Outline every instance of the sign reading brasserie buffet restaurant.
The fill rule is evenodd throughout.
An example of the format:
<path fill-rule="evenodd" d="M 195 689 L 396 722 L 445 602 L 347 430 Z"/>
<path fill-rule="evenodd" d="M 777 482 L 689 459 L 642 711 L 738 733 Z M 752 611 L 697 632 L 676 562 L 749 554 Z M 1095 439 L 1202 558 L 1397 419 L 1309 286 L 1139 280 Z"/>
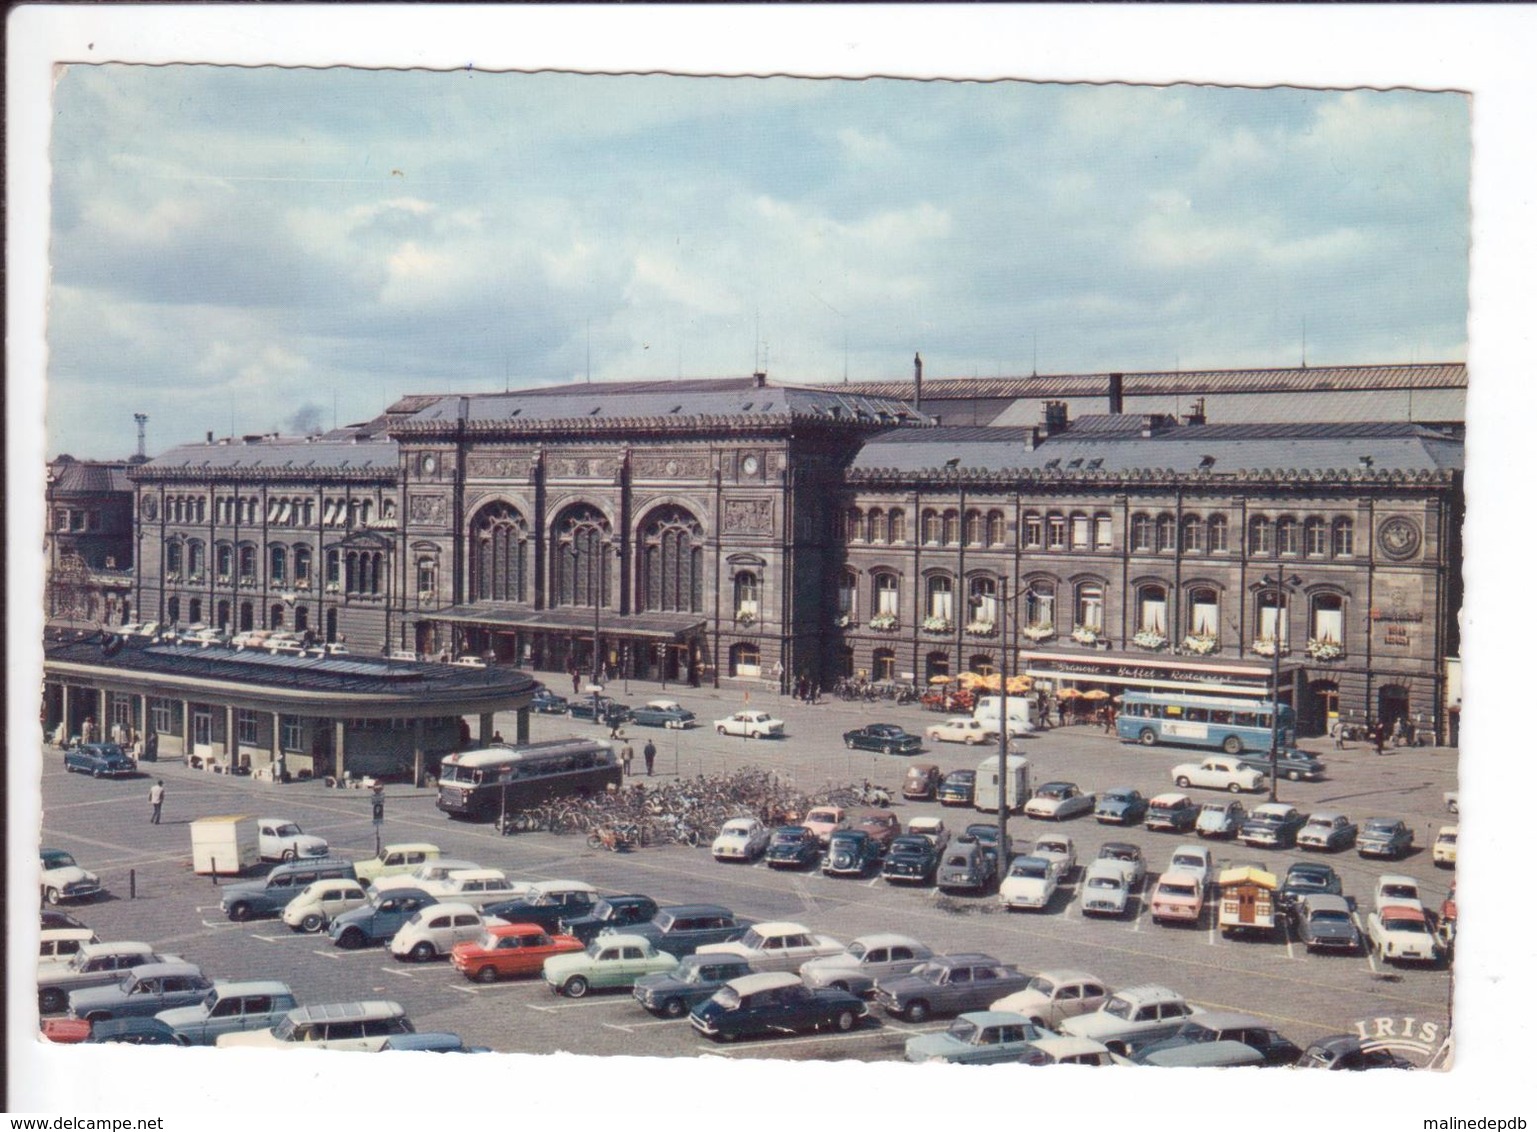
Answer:
<path fill-rule="evenodd" d="M 1065 676 L 1079 675 L 1121 680 L 1173 680 L 1217 684 L 1224 684 L 1243 679 L 1265 680 L 1269 679 L 1269 668 L 1246 669 L 1227 667 L 1217 669 L 1171 666 L 1150 667 L 1136 664 L 1115 662 L 1088 662 L 1051 656 L 1033 656 L 1028 661 L 1031 670 Z"/>

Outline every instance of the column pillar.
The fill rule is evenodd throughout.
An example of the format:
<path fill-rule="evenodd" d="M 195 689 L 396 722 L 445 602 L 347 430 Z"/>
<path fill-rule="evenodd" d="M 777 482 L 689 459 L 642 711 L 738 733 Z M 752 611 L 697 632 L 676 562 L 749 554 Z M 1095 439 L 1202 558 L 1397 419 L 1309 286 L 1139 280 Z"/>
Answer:
<path fill-rule="evenodd" d="M 70 714 L 70 687 L 68 683 L 60 681 L 61 695 L 61 719 L 64 725 L 63 731 L 66 743 L 73 732 Z"/>
<path fill-rule="evenodd" d="M 342 781 L 345 776 L 345 725 L 343 720 L 338 719 L 334 721 L 334 730 L 333 741 L 335 768 L 334 773 L 338 782 Z"/>
<path fill-rule="evenodd" d="M 182 700 L 181 742 L 184 759 L 190 760 L 193 748 L 192 726 L 191 721 L 192 716 L 191 701 Z"/>
<path fill-rule="evenodd" d="M 226 769 L 232 774 L 238 762 L 239 747 L 236 729 L 236 709 L 231 705 L 226 705 L 224 710 L 225 720 L 225 734 L 224 747 L 226 759 Z"/>
<path fill-rule="evenodd" d="M 491 745 L 494 730 L 493 722 L 494 714 L 488 712 L 479 714 L 479 744 L 483 747 Z"/>
<path fill-rule="evenodd" d="M 149 730 L 148 698 L 147 694 L 142 693 L 137 696 L 136 719 L 134 726 L 146 743 Z"/>
<path fill-rule="evenodd" d="M 423 783 L 424 760 L 423 726 L 420 718 L 415 718 L 412 725 L 413 767 L 413 782 L 416 787 L 420 788 Z"/>
<path fill-rule="evenodd" d="M 272 736 L 269 754 L 269 765 L 275 769 L 281 759 L 281 713 L 275 711 L 271 712 L 272 725 Z"/>
<path fill-rule="evenodd" d="M 531 711 L 527 706 L 516 711 L 516 743 L 520 746 L 527 745 L 530 741 L 530 723 Z"/>

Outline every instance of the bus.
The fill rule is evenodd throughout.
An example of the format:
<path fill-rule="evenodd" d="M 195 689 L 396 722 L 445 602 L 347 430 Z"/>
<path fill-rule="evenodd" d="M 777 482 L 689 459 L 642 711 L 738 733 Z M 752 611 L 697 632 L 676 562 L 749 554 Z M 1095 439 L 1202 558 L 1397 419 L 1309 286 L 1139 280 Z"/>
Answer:
<path fill-rule="evenodd" d="M 559 796 L 594 796 L 622 783 L 622 772 L 611 745 L 596 739 L 572 737 L 517 746 L 503 745 L 452 754 L 442 759 L 436 806 L 451 817 L 483 820 L 529 808 Z"/>
<path fill-rule="evenodd" d="M 1137 742 L 1147 746 L 1162 743 L 1219 749 L 1232 756 L 1248 751 L 1269 752 L 1274 702 L 1152 691 L 1148 692 L 1128 691 L 1123 696 L 1116 722 L 1117 736 L 1124 742 Z M 1279 704 L 1278 744 L 1282 750 L 1295 746 L 1295 715 L 1291 707 Z"/>

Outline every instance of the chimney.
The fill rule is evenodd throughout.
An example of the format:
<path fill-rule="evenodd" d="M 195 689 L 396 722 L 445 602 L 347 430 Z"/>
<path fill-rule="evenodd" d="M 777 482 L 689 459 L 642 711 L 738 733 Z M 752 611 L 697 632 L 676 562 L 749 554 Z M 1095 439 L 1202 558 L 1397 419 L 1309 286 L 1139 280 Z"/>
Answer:
<path fill-rule="evenodd" d="M 206 433 L 206 444 L 212 444 L 214 439 L 214 434 L 212 430 L 208 430 Z"/>
<path fill-rule="evenodd" d="M 1026 431 L 1024 438 L 1025 446 L 1027 451 L 1033 451 L 1040 446 L 1042 438 L 1040 428 L 1033 426 Z"/>
<path fill-rule="evenodd" d="M 766 384 L 766 372 L 762 371 L 757 371 L 753 373 L 754 388 L 764 388 Z"/>
<path fill-rule="evenodd" d="M 1185 425 L 1204 425 L 1206 421 L 1204 397 L 1198 399 L 1190 411 L 1184 415 Z"/>
<path fill-rule="evenodd" d="M 922 384 L 922 363 L 921 356 L 915 351 L 914 360 L 914 380 L 915 386 L 913 403 L 915 411 L 921 412 Z"/>
<path fill-rule="evenodd" d="M 1111 373 L 1109 377 L 1108 400 L 1108 413 L 1115 415 L 1123 414 L 1123 373 Z"/>
<path fill-rule="evenodd" d="M 1068 422 L 1068 410 L 1066 401 L 1045 401 L 1043 405 L 1042 428 L 1042 435 L 1048 437 L 1057 434 L 1066 430 Z"/>

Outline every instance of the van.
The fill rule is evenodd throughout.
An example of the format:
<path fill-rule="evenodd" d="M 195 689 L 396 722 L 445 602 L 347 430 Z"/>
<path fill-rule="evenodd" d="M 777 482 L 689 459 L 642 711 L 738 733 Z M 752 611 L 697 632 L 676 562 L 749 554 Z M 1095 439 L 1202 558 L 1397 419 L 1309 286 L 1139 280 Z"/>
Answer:
<path fill-rule="evenodd" d="M 1010 737 L 1016 737 L 1037 729 L 1035 702 L 1028 697 L 1010 695 L 1007 704 Z M 988 695 L 977 699 L 972 719 L 998 730 L 998 726 L 1001 696 Z"/>
<path fill-rule="evenodd" d="M 414 1032 L 414 1028 L 400 1004 L 392 1001 L 372 1000 L 359 1002 L 296 1007 L 271 1029 L 259 1029 L 219 1035 L 215 1044 L 219 1047 L 245 1047 L 331 1049 L 378 1051 L 390 1037 Z"/>
<path fill-rule="evenodd" d="M 222 886 L 220 908 L 231 921 L 245 921 L 257 916 L 277 915 L 306 887 L 318 880 L 333 879 L 356 879 L 355 867 L 352 861 L 338 858 L 318 858 L 295 861 L 276 866 L 262 879 Z"/>
<path fill-rule="evenodd" d="M 974 808 L 989 812 L 998 812 L 1000 785 L 998 756 L 993 756 L 979 763 L 976 774 L 973 799 Z M 1010 755 L 1007 760 L 1007 801 L 1010 812 L 1021 812 L 1031 794 L 1029 764 L 1024 757 Z"/>

